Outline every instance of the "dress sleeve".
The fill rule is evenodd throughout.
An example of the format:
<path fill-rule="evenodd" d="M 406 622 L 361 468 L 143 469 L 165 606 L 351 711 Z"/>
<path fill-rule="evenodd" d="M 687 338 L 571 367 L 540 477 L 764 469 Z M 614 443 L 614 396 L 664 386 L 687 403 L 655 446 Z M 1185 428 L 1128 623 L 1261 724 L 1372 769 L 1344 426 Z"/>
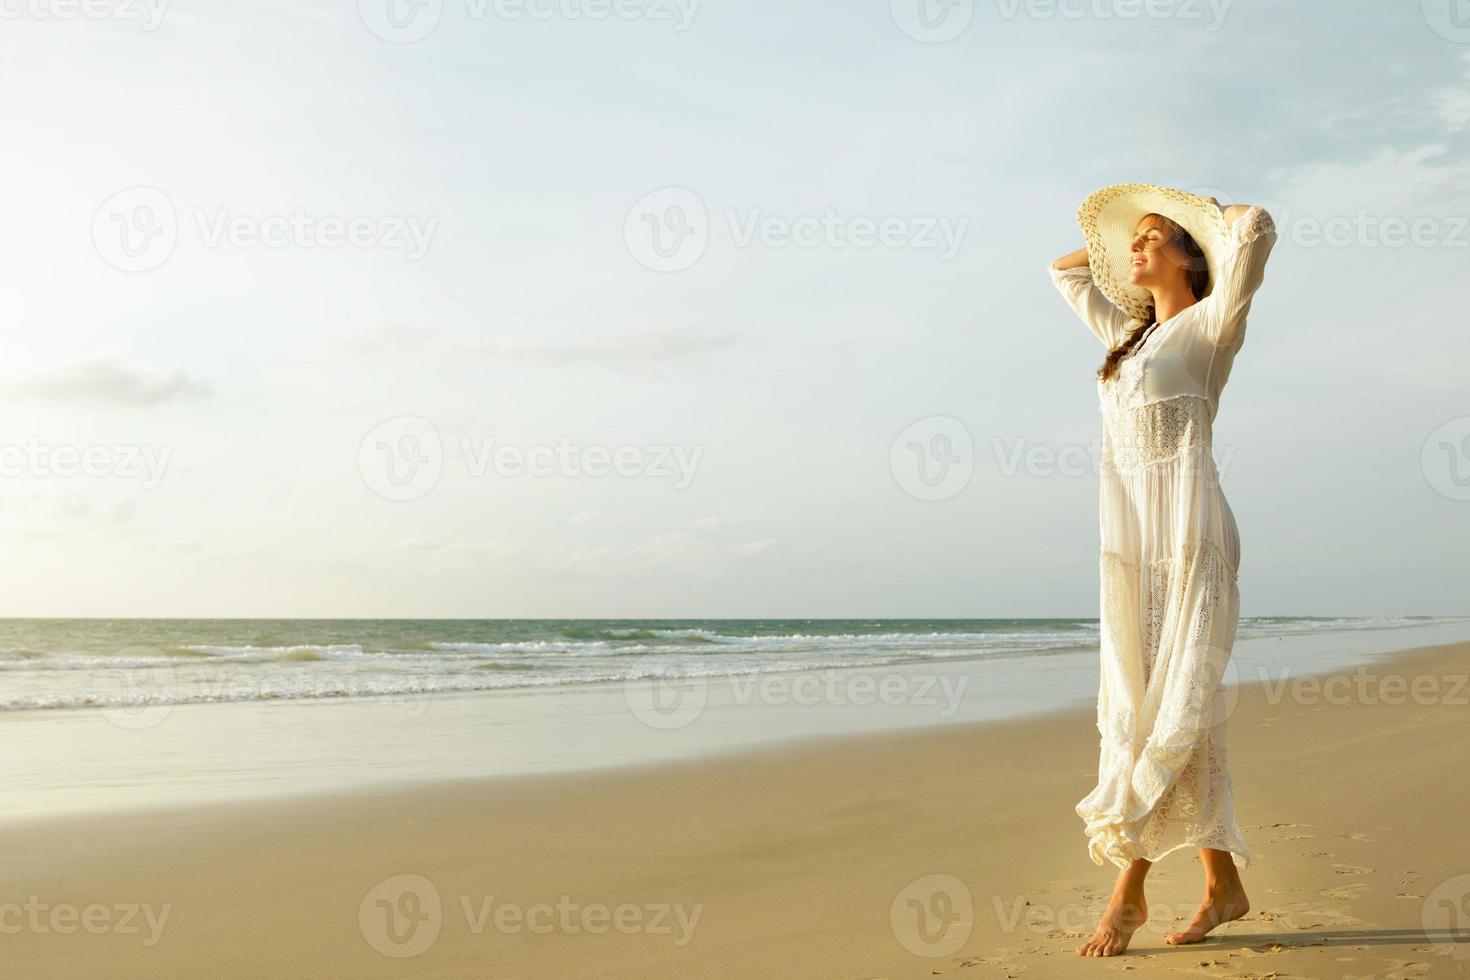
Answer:
<path fill-rule="evenodd" d="M 1095 284 L 1089 267 L 1085 265 L 1061 271 L 1049 266 L 1052 281 L 1069 305 L 1104 345 L 1111 349 L 1121 343 L 1126 336 L 1130 316 L 1111 302 Z"/>
<path fill-rule="evenodd" d="M 1272 216 L 1260 206 L 1252 206 L 1237 218 L 1231 227 L 1229 249 L 1222 260 L 1218 281 L 1208 297 L 1202 321 L 1206 335 L 1215 346 L 1227 346 L 1238 342 L 1242 337 L 1254 295 L 1263 282 L 1266 262 L 1278 237 Z"/>

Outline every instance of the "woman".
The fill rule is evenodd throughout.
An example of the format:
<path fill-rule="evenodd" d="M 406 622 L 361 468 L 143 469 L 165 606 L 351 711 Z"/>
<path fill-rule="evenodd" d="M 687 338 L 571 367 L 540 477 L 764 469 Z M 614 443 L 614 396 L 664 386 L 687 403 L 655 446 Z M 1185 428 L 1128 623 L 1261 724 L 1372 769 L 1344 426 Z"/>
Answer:
<path fill-rule="evenodd" d="M 1253 856 L 1236 823 L 1226 752 L 1225 723 L 1233 697 L 1223 682 L 1237 628 L 1239 543 L 1234 517 L 1220 487 L 1212 452 L 1212 424 L 1276 235 L 1272 217 L 1260 206 L 1221 206 L 1213 199 L 1146 183 L 1106 186 L 1086 199 L 1078 213 L 1088 246 L 1051 263 L 1054 286 L 1108 350 L 1097 375 L 1104 427 L 1100 506 L 1100 606 L 1101 664 L 1097 719 L 1100 741 L 1099 783 L 1078 805 L 1094 863 L 1110 861 L 1122 869 L 1097 930 L 1078 954 L 1107 956 L 1124 952 L 1134 931 L 1148 919 L 1143 884 L 1151 864 L 1179 848 L 1196 847 L 1205 870 L 1205 897 L 1186 929 L 1164 936 L 1169 943 L 1199 942 L 1215 926 L 1243 915 L 1250 908 L 1236 865 L 1247 867 Z"/>

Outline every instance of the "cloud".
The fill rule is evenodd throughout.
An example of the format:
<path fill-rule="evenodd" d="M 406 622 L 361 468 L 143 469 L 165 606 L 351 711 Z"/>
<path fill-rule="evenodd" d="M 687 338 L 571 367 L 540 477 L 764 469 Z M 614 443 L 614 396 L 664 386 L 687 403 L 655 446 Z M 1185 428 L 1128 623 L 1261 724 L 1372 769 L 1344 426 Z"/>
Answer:
<path fill-rule="evenodd" d="M 462 353 L 504 360 L 516 360 L 547 364 L 609 363 L 617 364 L 675 360 L 719 351 L 733 346 L 737 341 L 732 333 L 710 334 L 695 330 L 649 329 L 591 341 L 567 342 L 492 340 L 455 344 L 452 349 Z"/>
<path fill-rule="evenodd" d="M 152 407 L 174 400 L 207 397 L 212 393 L 207 384 L 192 379 L 180 371 L 163 372 L 132 365 L 115 356 L 97 355 L 60 364 L 5 387 L 5 395 L 17 398 L 34 398 L 52 401 L 97 403 L 129 407 Z"/>
<path fill-rule="evenodd" d="M 404 324 L 387 324 L 355 336 L 334 341 L 332 346 L 363 356 L 382 356 L 415 353 L 438 353 L 550 365 L 587 364 L 639 364 L 671 361 L 720 351 L 734 346 L 739 340 L 734 333 L 712 333 L 696 329 L 654 328 L 626 332 L 593 339 L 565 340 L 497 338 L 475 339 L 449 336 Z"/>
<path fill-rule="evenodd" d="M 1464 79 L 1462 85 L 1439 89 L 1435 94 L 1435 110 L 1448 131 L 1453 133 L 1470 127 L 1470 52 L 1465 52 L 1460 59 L 1464 62 Z"/>
<path fill-rule="evenodd" d="M 637 516 L 624 513 L 613 513 L 591 510 L 579 512 L 572 517 L 571 522 L 574 526 L 585 527 L 601 527 L 605 528 L 630 527 L 642 522 Z"/>
<path fill-rule="evenodd" d="M 128 497 L 111 496 L 95 499 L 71 493 L 51 494 L 24 493 L 10 495 L 0 521 L 0 537 L 48 537 L 118 529 L 132 522 L 138 511 L 136 502 Z"/>
<path fill-rule="evenodd" d="M 360 331 L 350 336 L 336 338 L 330 341 L 330 346 L 358 356 L 369 356 L 391 354 L 413 354 L 432 348 L 441 342 L 441 338 L 432 331 L 403 323 L 388 323 Z"/>
<path fill-rule="evenodd" d="M 742 557 L 754 557 L 766 551 L 775 546 L 777 539 L 771 538 L 754 541 L 746 542 L 730 546 L 727 550 L 730 554 Z"/>

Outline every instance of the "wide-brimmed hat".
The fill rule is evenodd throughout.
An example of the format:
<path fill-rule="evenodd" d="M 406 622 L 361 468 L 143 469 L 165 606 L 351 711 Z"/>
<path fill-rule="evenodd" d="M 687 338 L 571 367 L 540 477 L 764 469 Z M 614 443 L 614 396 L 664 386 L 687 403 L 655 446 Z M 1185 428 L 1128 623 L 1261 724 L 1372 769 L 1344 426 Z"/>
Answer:
<path fill-rule="evenodd" d="M 1114 304 L 1131 316 L 1147 322 L 1153 309 L 1152 292 L 1129 281 L 1130 247 L 1139 221 L 1145 214 L 1156 213 L 1176 222 L 1189 233 L 1204 253 L 1209 278 L 1205 296 L 1213 289 L 1229 242 L 1229 228 L 1216 199 L 1150 183 L 1124 183 L 1104 187 L 1087 196 L 1076 214 L 1088 247 L 1089 265 L 1095 284 Z"/>

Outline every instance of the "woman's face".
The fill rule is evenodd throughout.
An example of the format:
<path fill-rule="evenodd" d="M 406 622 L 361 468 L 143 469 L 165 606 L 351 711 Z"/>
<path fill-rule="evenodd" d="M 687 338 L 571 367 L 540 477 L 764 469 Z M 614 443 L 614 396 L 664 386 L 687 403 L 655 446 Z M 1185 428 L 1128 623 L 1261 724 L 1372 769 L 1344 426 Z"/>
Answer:
<path fill-rule="evenodd" d="M 1130 247 L 1129 282 L 1147 288 L 1153 288 L 1169 284 L 1176 280 L 1185 281 L 1187 258 L 1172 240 L 1172 232 L 1161 217 L 1147 214 L 1137 225 Z"/>

